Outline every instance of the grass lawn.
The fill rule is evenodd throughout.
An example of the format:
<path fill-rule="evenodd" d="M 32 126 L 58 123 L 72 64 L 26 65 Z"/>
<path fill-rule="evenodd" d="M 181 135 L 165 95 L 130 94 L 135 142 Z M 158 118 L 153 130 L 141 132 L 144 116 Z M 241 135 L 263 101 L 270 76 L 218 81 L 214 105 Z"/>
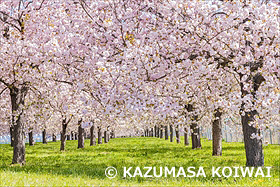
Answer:
<path fill-rule="evenodd" d="M 229 143 L 223 142 L 223 156 L 219 157 L 215 157 L 211 156 L 212 152 L 211 141 L 202 138 L 202 144 L 203 148 L 198 150 L 192 150 L 191 146 L 185 147 L 182 143 L 178 144 L 174 142 L 172 143 L 163 139 L 142 137 L 140 138 L 123 138 L 111 139 L 109 143 L 90 147 L 89 140 L 85 140 L 85 149 L 77 149 L 77 140 L 66 141 L 66 152 L 59 152 L 60 142 L 49 142 L 46 146 L 41 143 L 37 143 L 32 147 L 26 144 L 26 165 L 22 166 L 16 165 L 10 165 L 12 160 L 12 148 L 8 145 L 0 145 L 0 186 L 280 186 L 280 145 L 269 145 L 264 147 L 265 162 L 265 166 L 271 166 L 271 177 L 232 177 L 212 177 L 212 167 L 237 166 L 245 166 L 245 152 L 243 143 Z M 133 167 L 132 174 L 137 166 L 142 168 L 150 166 L 159 168 L 167 166 L 170 170 L 173 166 L 177 168 L 184 167 L 186 172 L 188 167 L 192 166 L 197 168 L 196 173 L 200 166 L 204 168 L 207 177 L 190 178 L 181 176 L 177 178 L 172 176 L 156 178 L 143 178 L 138 176 L 134 178 L 123 178 L 123 167 Z M 105 174 L 105 169 L 109 166 L 114 166 L 119 172 L 116 177 L 112 179 L 108 179 Z"/>

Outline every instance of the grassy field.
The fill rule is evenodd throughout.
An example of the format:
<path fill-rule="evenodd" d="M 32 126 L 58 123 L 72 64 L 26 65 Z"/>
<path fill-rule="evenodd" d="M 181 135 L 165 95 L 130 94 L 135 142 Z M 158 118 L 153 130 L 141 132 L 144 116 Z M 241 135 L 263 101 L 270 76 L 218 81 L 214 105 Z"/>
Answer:
<path fill-rule="evenodd" d="M 60 142 L 49 142 L 46 146 L 41 143 L 37 143 L 32 147 L 26 145 L 26 165 L 22 166 L 16 165 L 10 165 L 12 158 L 12 148 L 8 145 L 0 145 L 1 154 L 0 155 L 0 186 L 280 186 L 279 176 L 280 172 L 279 164 L 280 162 L 280 145 L 269 145 L 264 147 L 265 161 L 265 166 L 272 166 L 271 173 L 271 177 L 254 177 L 236 178 L 232 177 L 224 178 L 212 177 L 212 167 L 235 166 L 245 166 L 245 153 L 243 143 L 229 143 L 223 142 L 223 156 L 219 157 L 215 157 L 211 156 L 211 141 L 202 138 L 202 144 L 203 148 L 198 150 L 192 150 L 191 146 L 185 147 L 183 143 L 177 144 L 162 139 L 141 137 L 143 138 L 127 138 L 113 139 L 107 144 L 98 145 L 93 147 L 89 147 L 89 140 L 85 141 L 85 149 L 77 149 L 77 140 L 67 141 L 66 150 L 64 153 L 59 151 Z M 138 166 L 142 168 L 148 166 L 157 167 L 157 168 L 166 166 L 170 168 L 174 166 L 177 168 L 182 167 L 187 168 L 191 166 L 196 167 L 203 167 L 207 177 L 190 178 L 188 177 L 177 177 L 144 178 L 140 177 L 130 178 L 123 178 L 123 167 L 136 167 Z M 108 179 L 105 174 L 105 169 L 109 166 L 114 166 L 119 172 L 116 177 L 112 179 Z"/>

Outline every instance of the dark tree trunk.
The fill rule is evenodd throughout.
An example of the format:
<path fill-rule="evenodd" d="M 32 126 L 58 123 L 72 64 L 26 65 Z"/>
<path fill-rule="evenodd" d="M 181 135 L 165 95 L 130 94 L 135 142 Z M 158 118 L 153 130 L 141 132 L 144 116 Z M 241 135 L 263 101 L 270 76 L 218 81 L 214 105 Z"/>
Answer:
<path fill-rule="evenodd" d="M 160 138 L 163 138 L 163 126 L 161 124 L 160 129 Z"/>
<path fill-rule="evenodd" d="M 165 129 L 165 140 L 168 140 L 168 135 L 169 137 L 168 132 L 168 126 L 166 124 Z"/>
<path fill-rule="evenodd" d="M 243 133 L 244 137 L 244 141 L 246 153 L 246 166 L 251 167 L 263 166 L 264 164 L 264 158 L 262 146 L 262 139 L 258 139 L 256 138 L 252 139 L 251 136 L 254 133 L 260 135 L 260 130 L 255 128 L 254 127 L 249 125 L 250 121 L 253 121 L 254 114 L 255 116 L 257 112 L 255 111 L 251 111 L 253 112 L 245 112 L 245 116 L 241 116 L 242 126 Z"/>
<path fill-rule="evenodd" d="M 30 146 L 34 146 L 34 140 L 33 135 L 33 131 L 30 131 L 28 134 L 29 140 L 29 144 Z"/>
<path fill-rule="evenodd" d="M 12 133 L 13 143 L 13 158 L 12 163 L 15 164 L 25 164 L 25 145 L 24 126 L 22 117 L 23 111 L 24 101 L 27 93 L 28 91 L 28 87 L 24 86 L 20 89 L 15 87 L 16 86 L 12 86 L 8 89 L 10 89 L 10 93 L 12 109 L 12 125 L 13 129 Z"/>
<path fill-rule="evenodd" d="M 58 140 L 55 138 L 57 138 L 55 134 L 52 134 L 52 141 L 55 142 Z"/>
<path fill-rule="evenodd" d="M 170 142 L 171 142 L 175 141 L 173 140 L 174 134 L 173 135 L 174 131 L 173 133 L 173 127 L 174 126 L 170 125 Z"/>
<path fill-rule="evenodd" d="M 193 116 L 193 120 L 194 120 L 190 126 L 191 132 L 192 145 L 192 149 L 201 148 L 200 132 L 199 127 L 197 123 L 198 117 L 199 116 L 195 115 Z M 189 105 L 185 105 L 185 109 L 186 108 L 188 112 L 193 112 L 194 110 L 194 108 L 192 104 L 187 104 Z"/>
<path fill-rule="evenodd" d="M 74 135 L 74 140 L 78 140 L 78 133 L 75 132 Z"/>
<path fill-rule="evenodd" d="M 46 133 L 46 129 L 44 129 L 42 133 L 42 136 L 43 144 L 47 144 L 47 138 Z"/>
<path fill-rule="evenodd" d="M 264 166 L 264 158 L 262 144 L 262 139 L 255 138 L 251 138 L 252 134 L 255 134 L 260 136 L 260 129 L 256 128 L 252 125 L 249 125 L 250 123 L 255 121 L 255 115 L 256 117 L 259 113 L 255 110 L 247 111 L 245 113 L 245 103 L 243 102 L 241 106 L 241 114 L 244 112 L 244 115 L 241 115 L 242 128 L 243 133 L 244 137 L 244 141 L 246 153 L 246 166 L 251 167 L 255 167 Z M 255 100 L 256 98 L 256 93 L 258 90 L 260 86 L 265 80 L 265 79 L 260 73 L 256 73 L 251 79 L 253 83 L 253 89 L 250 94 L 247 90 L 244 89 L 244 83 L 240 83 L 242 98 L 248 94 L 252 95 Z M 242 74 L 240 78 L 242 78 Z M 253 104 L 255 104 L 254 101 Z"/>
<path fill-rule="evenodd" d="M 10 136 L 11 144 L 10 144 L 12 148 L 14 145 L 14 138 L 13 133 L 14 135 L 13 131 L 14 131 L 13 125 L 11 126 L 10 127 Z"/>
<path fill-rule="evenodd" d="M 20 116 L 17 120 L 17 125 L 14 126 L 14 152 L 13 159 L 12 163 L 14 164 L 18 163 L 19 164 L 25 164 L 25 138 L 22 126 L 23 126 L 21 119 L 21 117 Z"/>
<path fill-rule="evenodd" d="M 155 137 L 159 138 L 160 136 L 160 129 L 158 125 L 157 126 L 157 136 Z"/>
<path fill-rule="evenodd" d="M 217 109 L 214 114 L 215 118 L 212 125 L 212 140 L 213 138 L 212 145 L 212 155 L 215 156 L 221 156 L 222 154 L 222 123 L 221 118 L 222 114 L 219 109 Z"/>
<path fill-rule="evenodd" d="M 78 148 L 84 148 L 84 127 L 83 129 L 81 125 L 79 125 L 78 130 Z"/>
<path fill-rule="evenodd" d="M 192 145 L 192 149 L 201 148 L 200 134 L 199 127 L 197 123 L 192 123 L 190 127 L 191 129 L 191 133 Z"/>
<path fill-rule="evenodd" d="M 151 128 L 151 137 L 155 136 L 154 135 L 154 130 L 155 129 Z"/>
<path fill-rule="evenodd" d="M 154 129 L 154 137 L 157 137 L 157 128 L 155 124 Z"/>
<path fill-rule="evenodd" d="M 180 143 L 180 137 L 179 130 L 179 126 L 177 125 L 175 129 L 176 129 L 176 142 L 179 143 Z"/>
<path fill-rule="evenodd" d="M 102 144 L 102 134 L 101 129 L 102 128 L 98 127 L 98 144 Z"/>
<path fill-rule="evenodd" d="M 107 130 L 105 130 L 104 133 L 104 143 L 108 143 L 108 141 Z"/>
<path fill-rule="evenodd" d="M 113 129 L 111 132 L 111 137 L 112 139 L 115 138 L 115 131 Z"/>
<path fill-rule="evenodd" d="M 90 129 L 90 146 L 92 146 L 96 145 L 96 140 L 95 131 L 95 127 L 93 122 L 92 125 Z"/>
<path fill-rule="evenodd" d="M 69 134 L 67 135 L 66 136 L 67 140 L 71 140 L 71 136 Z"/>
<path fill-rule="evenodd" d="M 187 147 L 189 145 L 188 134 L 188 127 L 185 127 L 184 130 L 184 142 Z"/>
<path fill-rule="evenodd" d="M 63 119 L 62 126 L 61 138 L 61 142 L 60 151 L 64 151 L 65 150 L 66 140 L 66 134 L 67 126 L 66 119 Z"/>

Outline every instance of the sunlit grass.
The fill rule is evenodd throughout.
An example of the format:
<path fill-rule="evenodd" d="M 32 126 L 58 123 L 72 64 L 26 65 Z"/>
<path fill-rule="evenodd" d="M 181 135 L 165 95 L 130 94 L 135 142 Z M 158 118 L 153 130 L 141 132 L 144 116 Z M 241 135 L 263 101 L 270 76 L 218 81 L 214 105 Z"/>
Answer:
<path fill-rule="evenodd" d="M 59 152 L 60 141 L 55 143 L 51 142 L 47 144 L 37 143 L 32 147 L 26 145 L 26 166 L 11 165 L 12 155 L 12 148 L 8 145 L 0 145 L 1 151 L 0 158 L 1 162 L 0 169 L 0 185 L 5 186 L 100 186 L 110 186 L 114 185 L 129 186 L 195 186 L 272 186 L 280 186 L 279 182 L 280 145 L 269 145 L 264 147 L 265 161 L 265 166 L 272 166 L 271 178 L 254 177 L 238 178 L 230 177 L 212 178 L 211 173 L 212 166 L 217 167 L 230 166 L 245 166 L 245 152 L 243 143 L 229 143 L 223 142 L 223 156 L 219 157 L 215 157 L 211 156 L 212 150 L 210 141 L 203 139 L 202 144 L 203 148 L 198 150 L 192 150 L 191 146 L 185 147 L 183 143 L 177 144 L 162 139 L 141 137 L 143 138 L 131 138 L 111 139 L 109 143 L 90 147 L 89 140 L 86 140 L 84 149 L 77 149 L 77 140 L 67 141 L 66 152 Z M 166 166 L 170 168 L 174 166 L 178 168 L 181 166 L 185 168 L 192 166 L 197 168 L 203 166 L 207 177 L 190 178 L 186 177 L 172 178 L 174 177 L 148 178 L 143 178 L 139 177 L 131 178 L 123 178 L 123 167 L 138 167 L 142 167 L 149 166 L 164 167 Z M 109 166 L 114 166 L 119 172 L 115 179 L 108 179 L 105 175 L 105 169 Z"/>

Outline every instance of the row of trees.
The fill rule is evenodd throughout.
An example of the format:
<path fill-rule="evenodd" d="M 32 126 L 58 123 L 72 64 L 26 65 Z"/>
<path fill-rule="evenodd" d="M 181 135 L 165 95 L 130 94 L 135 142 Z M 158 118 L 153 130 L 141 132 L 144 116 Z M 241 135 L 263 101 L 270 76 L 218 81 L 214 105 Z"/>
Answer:
<path fill-rule="evenodd" d="M 141 129 L 152 128 L 156 125 L 164 126 L 172 124 L 175 128 L 186 124 L 190 126 L 192 135 L 193 148 L 200 148 L 199 125 L 211 125 L 213 129 L 213 144 L 217 147 L 216 154 L 221 155 L 221 134 L 222 116 L 232 117 L 239 116 L 243 131 L 247 162 L 246 166 L 263 166 L 264 162 L 260 131 L 273 122 L 279 125 L 280 62 L 279 46 L 280 42 L 279 5 L 273 2 L 245 1 L 206 1 L 116 0 L 101 1 L 77 0 L 72 1 L 60 0 L 12 0 L 0 2 L 0 27 L 2 33 L 0 37 L 0 82 L 2 133 L 11 132 L 14 150 L 13 163 L 25 164 L 25 155 L 24 132 L 29 132 L 36 128 L 49 129 L 62 134 L 61 150 L 64 150 L 67 128 L 92 122 L 100 129 L 116 129 L 125 122 L 130 128 Z"/>

